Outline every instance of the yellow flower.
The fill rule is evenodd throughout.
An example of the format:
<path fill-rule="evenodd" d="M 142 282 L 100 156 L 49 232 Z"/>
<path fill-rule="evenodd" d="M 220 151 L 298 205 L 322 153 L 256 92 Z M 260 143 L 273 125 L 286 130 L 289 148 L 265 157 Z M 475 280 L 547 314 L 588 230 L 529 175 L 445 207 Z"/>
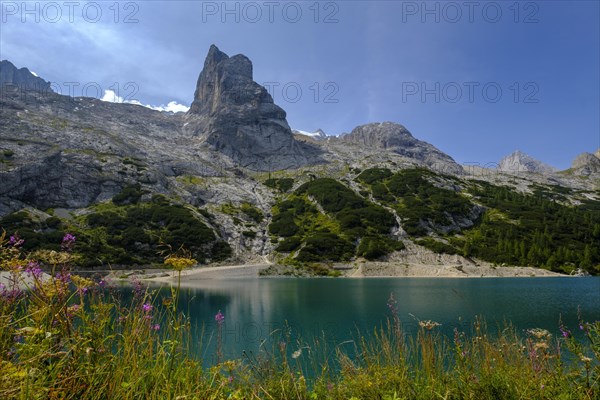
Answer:
<path fill-rule="evenodd" d="M 80 276 L 76 275 L 72 275 L 71 278 L 72 281 L 78 289 L 82 289 L 91 287 L 95 285 L 94 281 L 90 279 L 84 278 Z"/>
<path fill-rule="evenodd" d="M 165 259 L 164 264 L 169 266 L 178 271 L 191 267 L 193 265 L 197 264 L 197 260 L 193 259 L 193 258 L 173 256 L 169 256 Z"/>
<path fill-rule="evenodd" d="M 39 250 L 34 253 L 34 258 L 35 258 L 43 262 L 48 264 L 55 265 L 66 264 L 72 261 L 72 254 L 65 252 L 59 252 L 52 250 Z"/>
<path fill-rule="evenodd" d="M 419 321 L 419 326 L 427 330 L 431 330 L 436 327 L 441 326 L 441 324 L 434 321 L 428 320 L 426 321 Z"/>
<path fill-rule="evenodd" d="M 544 329 L 536 328 L 527 331 L 529 334 L 535 337 L 539 340 L 545 338 L 549 338 L 552 336 L 550 332 Z"/>

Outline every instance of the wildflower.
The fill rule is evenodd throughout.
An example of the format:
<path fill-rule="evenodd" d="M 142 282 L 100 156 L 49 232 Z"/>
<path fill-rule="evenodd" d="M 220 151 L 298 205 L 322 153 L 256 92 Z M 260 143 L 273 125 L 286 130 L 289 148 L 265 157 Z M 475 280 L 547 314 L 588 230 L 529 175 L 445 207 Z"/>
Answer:
<path fill-rule="evenodd" d="M 563 326 L 560 326 L 559 328 L 563 337 L 566 338 L 568 338 L 571 334 L 571 333 L 568 329 Z"/>
<path fill-rule="evenodd" d="M 215 320 L 220 327 L 224 322 L 225 318 L 225 317 L 221 312 L 221 310 L 219 310 L 217 314 L 215 316 Z"/>
<path fill-rule="evenodd" d="M 541 340 L 545 338 L 548 339 L 552 336 L 550 332 L 544 329 L 538 328 L 533 328 L 535 329 L 531 329 L 527 330 L 527 333 L 533 336 L 539 340 Z"/>
<path fill-rule="evenodd" d="M 419 326 L 429 331 L 435 328 L 436 327 L 441 326 L 441 324 L 434 321 L 428 320 L 426 321 L 419 321 Z"/>
<path fill-rule="evenodd" d="M 387 305 L 389 309 L 393 314 L 397 314 L 397 302 L 393 296 L 393 293 L 391 293 L 387 303 Z"/>
<path fill-rule="evenodd" d="M 133 293 L 134 291 L 134 297 L 139 299 L 140 298 L 144 295 L 144 288 L 142 283 L 139 279 L 135 278 L 132 283 L 133 283 L 134 288 Z"/>
<path fill-rule="evenodd" d="M 66 313 L 68 318 L 72 318 L 79 312 L 81 308 L 80 305 L 76 304 L 73 305 L 68 307 Z"/>
<path fill-rule="evenodd" d="M 147 303 L 146 303 L 142 305 L 142 308 L 144 312 L 148 313 L 152 311 L 153 307 L 151 304 Z"/>
<path fill-rule="evenodd" d="M 153 330 L 156 331 L 160 330 L 160 324 L 154 324 L 152 327 Z"/>
<path fill-rule="evenodd" d="M 62 240 L 61 247 L 62 250 L 68 252 L 72 251 L 73 247 L 74 247 L 76 239 L 76 237 L 69 233 L 66 233 Z"/>
<path fill-rule="evenodd" d="M 25 271 L 27 274 L 37 280 L 41 277 L 42 273 L 42 271 L 37 262 L 33 261 L 29 262 Z"/>
<path fill-rule="evenodd" d="M 302 355 L 302 349 L 298 349 L 298 350 L 292 353 L 292 358 L 295 359 L 296 359 Z"/>
<path fill-rule="evenodd" d="M 587 364 L 588 362 L 589 364 L 592 360 L 591 358 L 581 355 L 580 358 L 581 361 Z"/>
<path fill-rule="evenodd" d="M 73 275 L 71 278 L 72 282 L 74 283 L 77 288 L 78 293 L 81 295 L 85 294 L 89 288 L 95 285 L 94 281 L 77 275 Z"/>
<path fill-rule="evenodd" d="M 179 257 L 170 255 L 164 260 L 164 264 L 169 266 L 178 271 L 182 271 L 182 270 L 190 267 L 195 264 L 197 264 L 197 260 L 187 257 Z"/>
<path fill-rule="evenodd" d="M 536 344 L 535 342 L 534 348 L 537 350 L 547 350 L 548 348 L 548 344 L 545 342 L 537 342 Z"/>
<path fill-rule="evenodd" d="M 16 234 L 10 236 L 8 244 L 8 246 L 12 247 L 17 248 L 23 245 L 25 241 L 19 237 L 18 233 L 14 233 Z"/>
<path fill-rule="evenodd" d="M 71 279 L 71 275 L 69 272 L 63 271 L 61 272 L 56 274 L 55 278 L 64 284 L 68 284 L 69 283 Z"/>

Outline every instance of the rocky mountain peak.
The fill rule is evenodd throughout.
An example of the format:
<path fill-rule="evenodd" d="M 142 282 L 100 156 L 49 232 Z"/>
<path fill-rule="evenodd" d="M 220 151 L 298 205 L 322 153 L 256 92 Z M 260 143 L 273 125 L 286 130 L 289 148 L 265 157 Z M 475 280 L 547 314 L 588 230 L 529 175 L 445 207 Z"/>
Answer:
<path fill-rule="evenodd" d="M 0 86 L 13 85 L 25 90 L 34 90 L 42 92 L 52 91 L 50 82 L 48 82 L 34 74 L 27 68 L 18 68 L 8 60 L 2 60 L 0 63 Z"/>
<path fill-rule="evenodd" d="M 572 169 L 575 174 L 587 176 L 591 175 L 600 174 L 600 158 L 594 154 L 585 152 L 575 158 L 575 159 L 572 163 Z"/>
<path fill-rule="evenodd" d="M 287 122 L 285 111 L 275 104 L 271 96 L 264 87 L 253 81 L 253 63 L 244 55 L 229 56 L 212 44 L 208 53 L 198 80 L 193 103 L 185 118 L 185 131 L 199 137 L 212 149 L 224 154 L 243 167 L 256 170 L 271 170 L 288 169 L 321 162 L 319 155 L 321 151 L 317 147 L 296 141 Z"/>
<path fill-rule="evenodd" d="M 542 174 L 550 174 L 556 172 L 555 168 L 540 161 L 519 150 L 517 150 L 512 153 L 501 160 L 498 167 L 499 170 L 511 173 L 517 173 L 526 172 Z"/>
<path fill-rule="evenodd" d="M 383 122 L 379 123 L 371 123 L 358 126 L 349 133 L 339 137 L 341 141 L 355 144 L 367 148 L 375 148 L 392 151 L 403 156 L 416 160 L 435 170 L 446 173 L 459 174 L 463 172 L 462 167 L 455 162 L 452 158 L 429 143 L 414 138 L 407 128 L 400 124 L 392 122 Z"/>
<path fill-rule="evenodd" d="M 311 132 L 300 130 L 293 130 L 293 133 L 306 136 L 311 137 L 317 140 L 323 140 L 328 138 L 328 135 L 320 128 L 313 132 Z"/>

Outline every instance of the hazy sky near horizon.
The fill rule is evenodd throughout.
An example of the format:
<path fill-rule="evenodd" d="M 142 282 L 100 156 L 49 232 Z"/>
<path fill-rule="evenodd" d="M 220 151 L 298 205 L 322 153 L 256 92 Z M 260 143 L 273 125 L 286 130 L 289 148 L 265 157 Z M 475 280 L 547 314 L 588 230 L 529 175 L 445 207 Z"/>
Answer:
<path fill-rule="evenodd" d="M 334 136 L 368 122 L 394 121 L 405 125 L 417 138 L 428 141 L 460 162 L 489 164 L 518 149 L 563 170 L 580 153 L 600 148 L 600 10 L 599 1 L 298 1 L 294 2 L 260 1 L 254 2 L 168 1 L 26 2 L 1 0 L 0 5 L 0 57 L 35 72 L 66 94 L 100 97 L 109 89 L 124 98 L 156 106 L 174 101 L 189 107 L 208 47 L 213 43 L 229 55 L 243 53 L 253 61 L 255 81 L 268 87 L 276 103 L 286 110 L 290 127 L 310 131 L 320 128 Z"/>

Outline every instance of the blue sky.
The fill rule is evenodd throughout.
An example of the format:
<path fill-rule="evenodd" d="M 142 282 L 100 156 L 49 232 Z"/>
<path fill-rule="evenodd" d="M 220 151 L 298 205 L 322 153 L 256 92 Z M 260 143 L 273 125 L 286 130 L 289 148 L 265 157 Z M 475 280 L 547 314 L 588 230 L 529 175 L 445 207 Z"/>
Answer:
<path fill-rule="evenodd" d="M 403 1 L 211 2 L 189 1 L 75 2 L 71 8 L 62 2 L 28 2 L 0 1 L 0 58 L 29 68 L 67 93 L 71 82 L 80 83 L 73 93 L 81 96 L 81 88 L 88 83 L 88 95 L 97 97 L 96 89 L 117 91 L 123 97 L 158 106 L 174 101 L 189 106 L 207 50 L 212 43 L 230 55 L 243 53 L 253 61 L 255 81 L 269 84 L 275 101 L 287 111 L 289 125 L 300 130 L 322 129 L 329 134 L 345 133 L 364 122 L 393 121 L 404 124 L 417 138 L 428 141 L 461 162 L 489 164 L 518 149 L 561 169 L 568 167 L 577 154 L 600 148 L 600 9 L 598 1 L 525 1 L 469 2 Z"/>

